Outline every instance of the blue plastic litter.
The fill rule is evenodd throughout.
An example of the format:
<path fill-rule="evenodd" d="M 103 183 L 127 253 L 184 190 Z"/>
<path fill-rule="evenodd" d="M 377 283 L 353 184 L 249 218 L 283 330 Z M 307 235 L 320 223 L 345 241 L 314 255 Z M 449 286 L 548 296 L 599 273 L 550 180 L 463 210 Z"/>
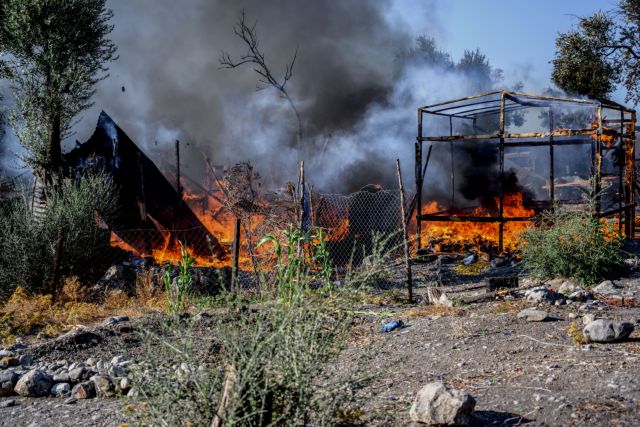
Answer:
<path fill-rule="evenodd" d="M 400 320 L 394 320 L 382 326 L 380 329 L 381 332 L 390 332 L 396 329 L 398 329 L 404 327 L 404 322 Z"/>

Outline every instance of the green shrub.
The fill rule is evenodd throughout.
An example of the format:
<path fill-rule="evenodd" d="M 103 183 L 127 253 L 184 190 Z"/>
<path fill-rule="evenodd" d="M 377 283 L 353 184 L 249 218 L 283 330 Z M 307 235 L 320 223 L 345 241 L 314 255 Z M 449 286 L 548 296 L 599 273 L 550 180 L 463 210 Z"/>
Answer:
<path fill-rule="evenodd" d="M 59 268 L 62 275 L 71 275 L 76 274 L 85 277 L 92 274 L 99 275 L 104 272 L 105 251 L 109 250 L 109 231 L 100 227 L 100 218 L 106 218 L 114 215 L 117 209 L 116 194 L 112 181 L 104 174 L 86 174 L 78 179 L 64 179 L 55 190 L 48 194 L 46 211 L 43 218 L 36 220 L 30 210 L 31 195 L 27 194 L 5 206 L 0 213 L 0 294 L 1 299 L 8 297 L 18 285 L 23 286 L 30 291 L 45 292 L 49 291 L 47 283 L 53 276 L 55 252 L 61 229 L 63 233 Z"/>
<path fill-rule="evenodd" d="M 186 245 L 180 242 L 181 252 L 181 258 L 178 263 L 178 275 L 172 279 L 170 270 L 166 270 L 163 276 L 163 282 L 169 310 L 172 315 L 177 316 L 185 313 L 188 308 L 190 302 L 190 298 L 192 281 L 192 275 L 191 268 L 196 260 L 189 253 Z"/>
<path fill-rule="evenodd" d="M 562 208 L 545 212 L 538 223 L 524 231 L 520 238 L 523 242 L 521 247 L 526 268 L 535 275 L 542 278 L 563 277 L 574 277 L 583 285 L 590 285 L 617 272 L 622 264 L 621 248 L 622 240 L 618 233 L 601 220 L 590 214 L 570 212 Z"/>
<path fill-rule="evenodd" d="M 175 318 L 161 334 L 151 333 L 146 336 L 147 360 L 135 373 L 134 386 L 139 393 L 139 400 L 144 403 L 141 410 L 134 412 L 134 419 L 146 425 L 180 425 L 209 426 L 216 413 L 220 414 L 223 425 L 246 426 L 289 425 L 335 425 L 350 401 L 356 382 L 345 381 L 328 384 L 321 375 L 328 362 L 335 359 L 345 341 L 349 318 L 327 307 L 320 293 L 304 292 L 297 287 L 286 302 L 278 299 L 273 303 L 250 311 L 241 306 L 232 306 L 228 312 L 215 319 L 207 334 L 199 334 L 190 326 Z M 196 349 L 216 348 L 217 353 L 208 359 L 196 354 Z M 220 405 L 224 399 L 228 404 Z"/>

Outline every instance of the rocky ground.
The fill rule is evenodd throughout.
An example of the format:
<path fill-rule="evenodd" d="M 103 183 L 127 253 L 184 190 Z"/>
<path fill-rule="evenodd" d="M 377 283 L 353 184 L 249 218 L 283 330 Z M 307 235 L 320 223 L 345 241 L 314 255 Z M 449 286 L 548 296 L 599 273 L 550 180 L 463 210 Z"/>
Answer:
<path fill-rule="evenodd" d="M 417 393 L 426 384 L 437 381 L 468 392 L 477 400 L 473 420 L 474 425 L 505 425 L 560 426 L 565 425 L 636 426 L 640 400 L 640 330 L 624 336 L 630 329 L 619 321 L 635 326 L 640 317 L 640 310 L 633 301 L 640 284 L 638 279 L 629 278 L 603 284 L 593 293 L 584 294 L 570 282 L 557 281 L 532 290 L 516 292 L 515 296 L 502 294 L 464 307 L 428 306 L 426 287 L 416 289 L 421 302 L 408 307 L 400 303 L 382 306 L 366 304 L 359 308 L 349 344 L 338 361 L 327 369 L 327 379 L 350 375 L 366 379 L 360 395 L 364 403 L 361 419 L 365 425 L 388 426 L 411 425 L 409 411 Z M 122 408 L 128 403 L 127 371 L 129 363 L 145 358 L 139 332 L 157 328 L 161 319 L 113 319 L 92 327 L 79 328 L 57 339 L 4 349 L 0 361 L 0 426 L 117 426 L 127 421 Z M 571 325 L 580 332 L 587 323 L 604 340 L 619 338 L 617 342 L 576 344 L 568 334 Z M 193 334 L 210 335 L 210 317 L 199 315 Z M 387 333 L 380 332 L 380 326 L 392 320 L 402 320 L 406 326 Z M 200 358 L 215 357 L 215 349 L 202 347 Z M 617 321 L 610 328 L 593 321 L 599 318 Z M 24 380 L 37 370 L 50 378 Z M 33 394 L 39 387 L 46 390 L 38 393 L 47 397 L 25 397 L 14 393 Z M 93 390 L 79 390 L 92 382 Z M 538 310 L 523 313 L 528 307 Z M 60 397 L 50 397 L 53 390 Z"/>

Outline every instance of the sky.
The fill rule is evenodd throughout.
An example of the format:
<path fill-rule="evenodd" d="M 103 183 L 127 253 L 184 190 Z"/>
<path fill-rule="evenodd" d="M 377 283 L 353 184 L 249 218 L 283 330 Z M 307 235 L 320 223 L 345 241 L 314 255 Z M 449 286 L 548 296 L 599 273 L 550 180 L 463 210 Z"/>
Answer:
<path fill-rule="evenodd" d="M 516 81 L 521 79 L 527 83 L 524 89 L 532 91 L 548 86 L 552 67 L 550 63 L 555 51 L 555 39 L 558 33 L 565 32 L 578 22 L 577 16 L 589 16 L 599 10 L 612 10 L 617 2 L 612 0 L 433 0 L 434 8 L 428 8 L 425 14 L 415 14 L 415 1 L 407 0 L 396 0 L 394 9 L 411 27 L 416 34 L 426 33 L 434 37 L 440 46 L 455 58 L 460 58 L 465 49 L 478 48 L 487 55 L 493 65 L 504 70 L 506 80 Z M 619 90 L 614 97 L 618 101 L 624 101 L 624 94 Z"/>
<path fill-rule="evenodd" d="M 281 182 L 298 169 L 296 158 L 317 159 L 318 181 L 339 192 L 343 181 L 361 185 L 356 178 L 334 172 L 354 170 L 365 183 L 377 179 L 378 165 L 398 157 L 409 166 L 413 150 L 405 143 L 414 139 L 416 106 L 472 94 L 458 78 L 430 70 L 415 70 L 399 77 L 392 75 L 395 51 L 410 48 L 418 35 L 434 37 L 439 48 L 458 61 L 466 49 L 479 49 L 489 60 L 492 66 L 504 70 L 504 89 L 522 81 L 525 91 L 538 93 L 549 87 L 556 36 L 579 22 L 577 16 L 589 16 L 598 10 L 613 10 L 616 0 L 179 0 L 108 0 L 107 4 L 114 12 L 112 37 L 118 48 L 119 60 L 110 64 L 110 76 L 98 85 L 93 107 L 82 113 L 72 135 L 64 142 L 67 150 L 91 136 L 100 110 L 105 110 L 158 165 L 170 158 L 174 140 L 190 141 L 194 156 L 185 156 L 185 171 L 198 175 L 206 170 L 200 158 L 205 151 L 221 165 L 244 161 L 268 163 L 261 166 L 275 182 Z M 289 87 L 305 118 L 308 152 L 301 154 L 291 144 L 291 111 L 267 91 L 256 92 L 256 75 L 249 69 L 221 70 L 217 59 L 223 49 L 237 56 L 244 48 L 231 31 L 243 7 L 251 21 L 257 19 L 261 45 L 278 73 L 298 45 L 300 50 L 294 75 Z M 14 156 L 3 156 L 0 146 L 0 164 L 19 172 Z M 5 153 L 21 152 L 15 138 L 8 132 Z M 324 168 L 323 156 L 344 161 L 340 167 Z M 612 98 L 624 104 L 624 92 L 616 92 Z"/>

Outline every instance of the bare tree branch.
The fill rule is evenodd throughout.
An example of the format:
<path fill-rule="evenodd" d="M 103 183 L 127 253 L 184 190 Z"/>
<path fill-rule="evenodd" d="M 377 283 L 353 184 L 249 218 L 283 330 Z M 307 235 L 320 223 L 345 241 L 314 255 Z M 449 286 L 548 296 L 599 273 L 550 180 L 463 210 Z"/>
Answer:
<path fill-rule="evenodd" d="M 293 70 L 298 54 L 298 49 L 297 47 L 290 62 L 285 65 L 285 73 L 280 81 L 274 76 L 266 62 L 265 55 L 259 48 L 259 42 L 256 29 L 257 21 L 251 25 L 247 25 L 246 20 L 245 11 L 242 10 L 238 21 L 234 28 L 234 32 L 246 45 L 247 51 L 244 55 L 240 56 L 238 61 L 233 60 L 230 54 L 226 52 L 222 51 L 219 61 L 221 69 L 232 69 L 237 68 L 245 64 L 254 64 L 253 71 L 260 76 L 258 80 L 259 84 L 257 90 L 261 90 L 267 87 L 271 87 L 277 90 L 281 98 L 285 99 L 294 113 L 297 121 L 297 139 L 298 147 L 301 147 L 302 141 L 302 123 L 300 114 L 293 100 L 286 89 L 286 84 L 293 76 Z"/>

